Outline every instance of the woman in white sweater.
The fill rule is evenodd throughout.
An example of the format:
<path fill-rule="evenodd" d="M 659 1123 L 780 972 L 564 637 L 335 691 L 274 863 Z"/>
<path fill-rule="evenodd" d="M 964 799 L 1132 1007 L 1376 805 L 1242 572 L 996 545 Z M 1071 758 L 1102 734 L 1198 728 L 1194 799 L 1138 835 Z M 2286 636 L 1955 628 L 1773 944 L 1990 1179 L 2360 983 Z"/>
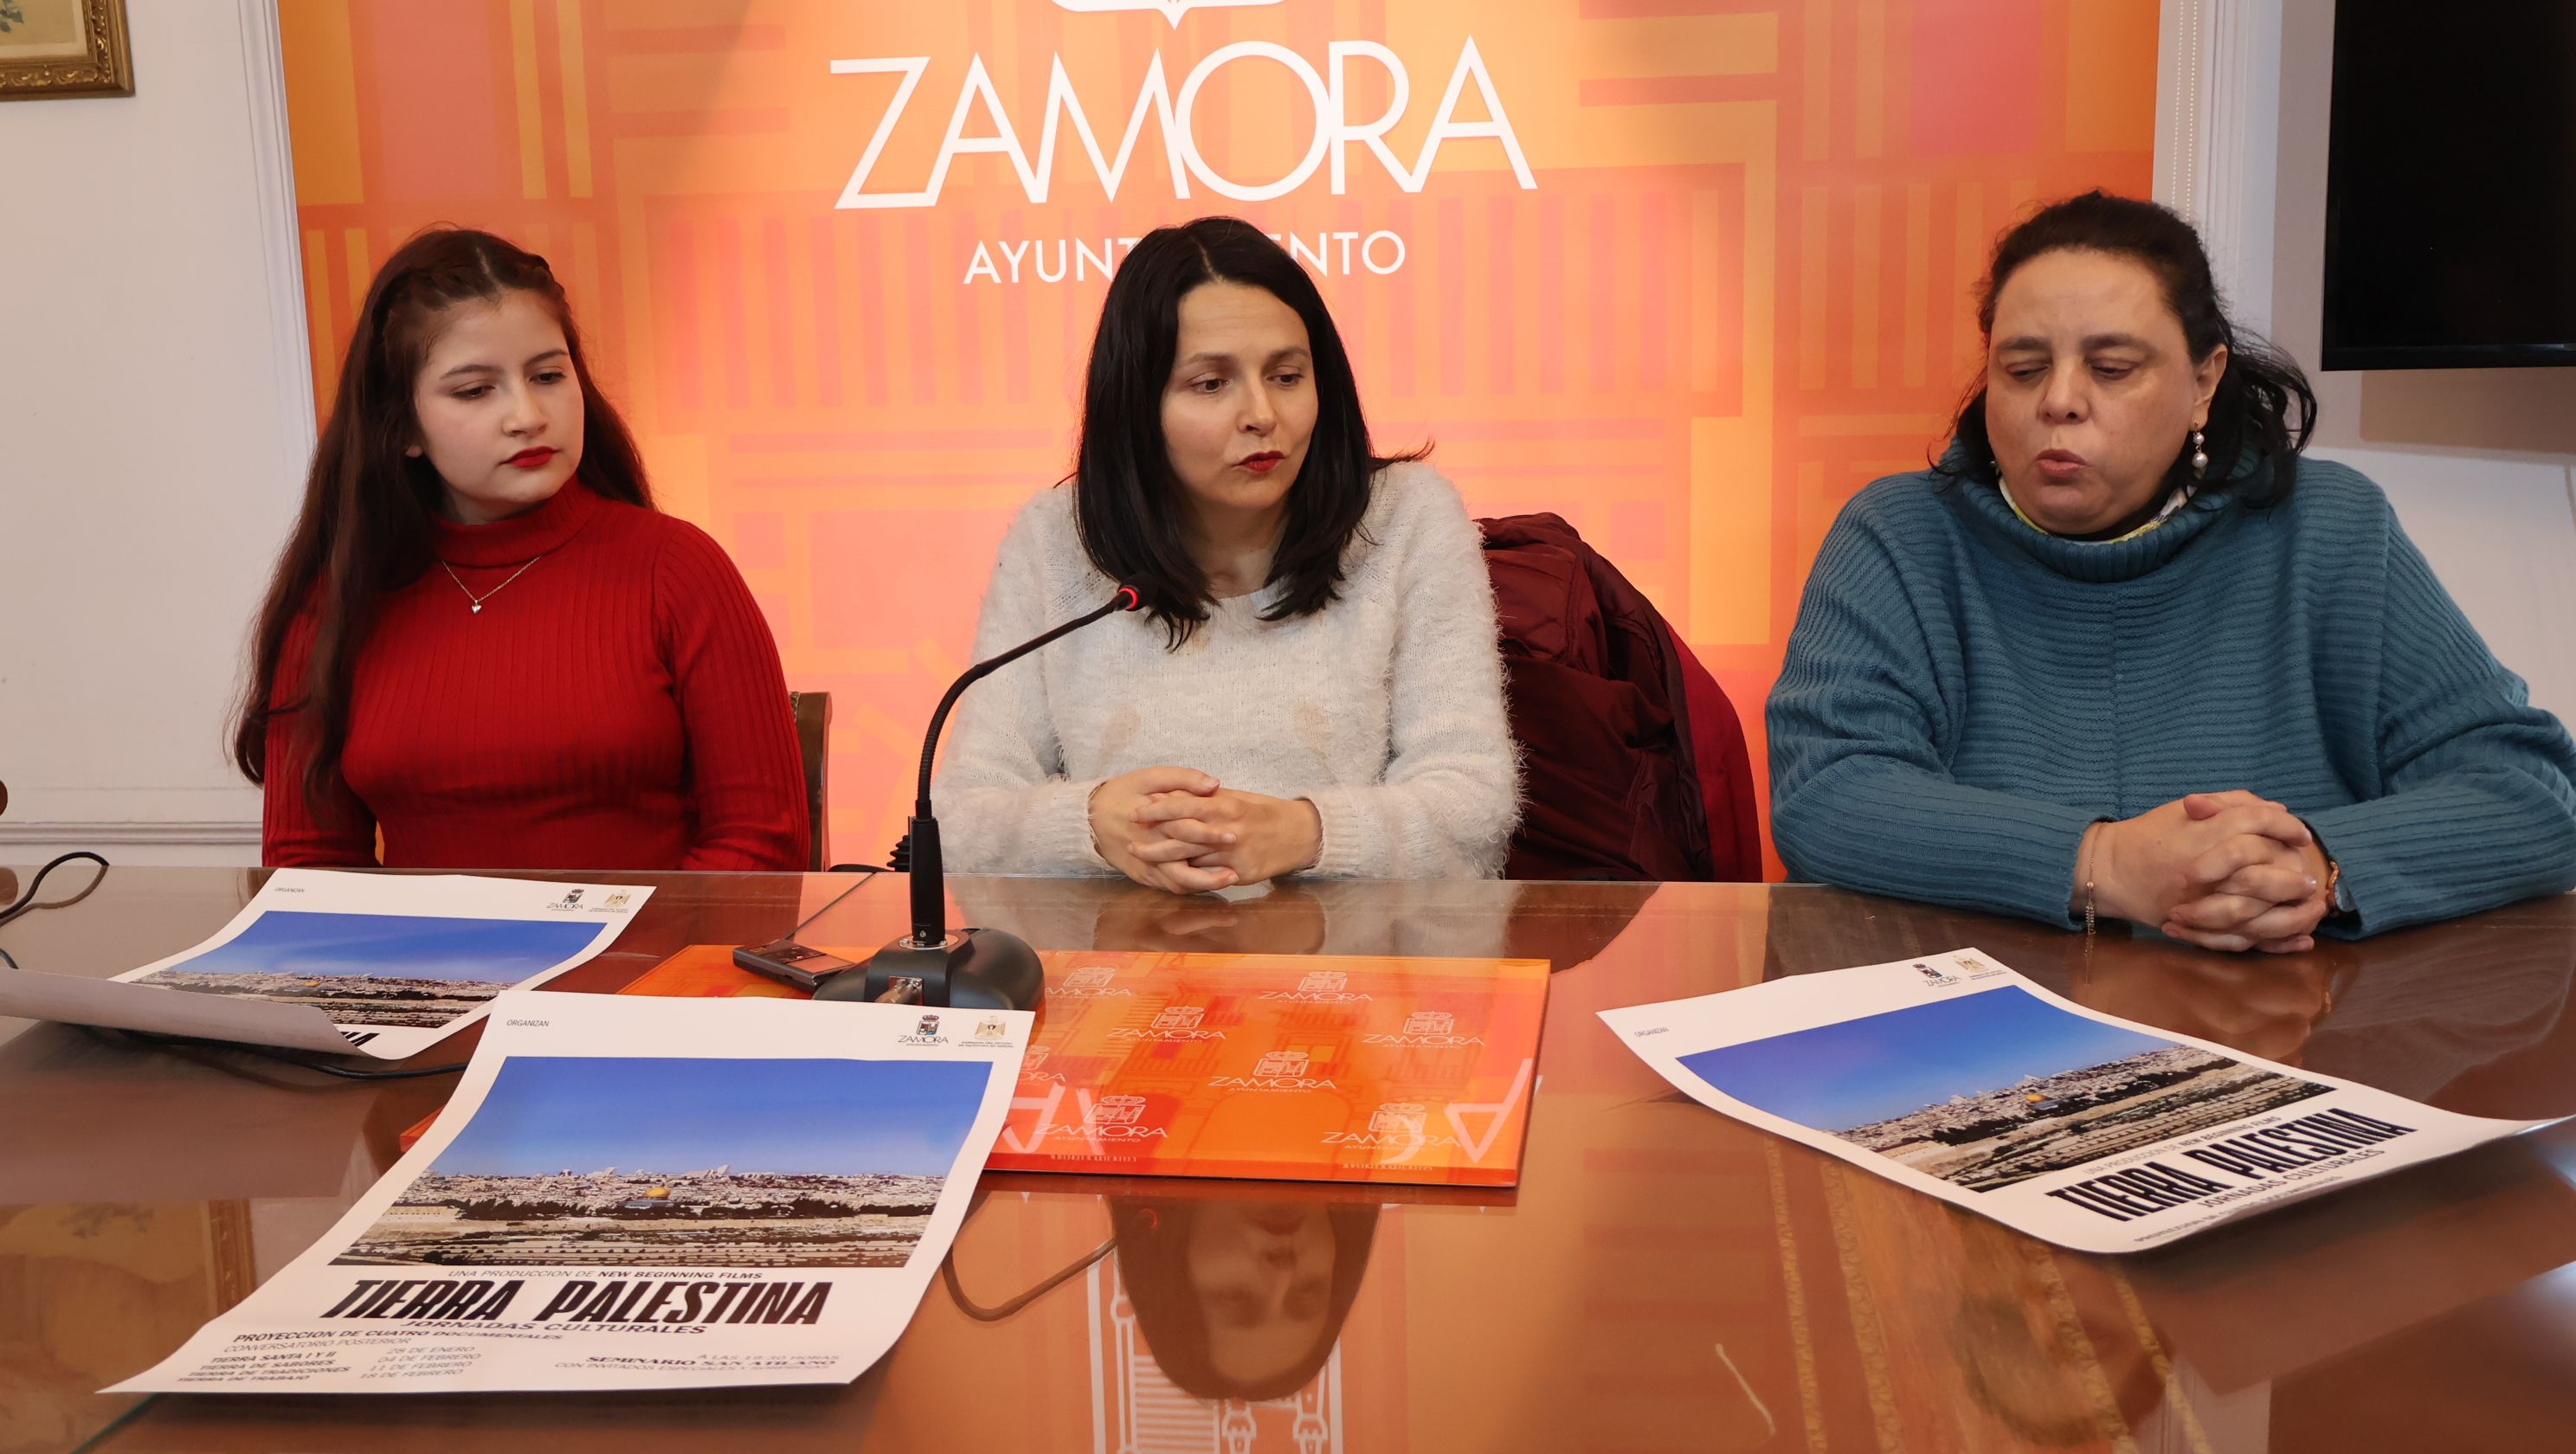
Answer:
<path fill-rule="evenodd" d="M 1149 233 L 1112 280 L 1090 360 L 1076 473 L 1023 507 L 1004 539 L 975 637 L 979 660 L 1097 606 L 1121 583 L 1136 586 L 1147 609 L 1090 626 L 979 683 L 966 697 L 935 789 L 949 868 L 970 873 L 1115 873 L 1177 893 L 1229 888 L 1294 873 L 1366 879 L 1497 876 L 1516 815 L 1516 763 L 1504 708 L 1493 599 L 1477 534 L 1454 487 L 1418 459 L 1375 456 L 1343 344 L 1313 282 L 1279 245 L 1239 219 L 1210 218 Z"/>

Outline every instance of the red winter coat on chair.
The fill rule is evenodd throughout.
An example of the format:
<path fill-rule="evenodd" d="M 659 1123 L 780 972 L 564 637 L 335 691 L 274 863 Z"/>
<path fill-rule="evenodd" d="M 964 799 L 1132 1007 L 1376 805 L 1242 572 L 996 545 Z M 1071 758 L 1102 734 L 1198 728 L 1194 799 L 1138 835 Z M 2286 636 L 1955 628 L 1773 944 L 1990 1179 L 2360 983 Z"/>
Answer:
<path fill-rule="evenodd" d="M 1759 881 L 1763 875 L 1749 756 L 1734 707 L 1649 601 L 1558 515 L 1535 514 L 1480 521 L 1500 622 L 1511 726 L 1524 755 L 1524 809 L 1504 871 L 1508 878 Z"/>

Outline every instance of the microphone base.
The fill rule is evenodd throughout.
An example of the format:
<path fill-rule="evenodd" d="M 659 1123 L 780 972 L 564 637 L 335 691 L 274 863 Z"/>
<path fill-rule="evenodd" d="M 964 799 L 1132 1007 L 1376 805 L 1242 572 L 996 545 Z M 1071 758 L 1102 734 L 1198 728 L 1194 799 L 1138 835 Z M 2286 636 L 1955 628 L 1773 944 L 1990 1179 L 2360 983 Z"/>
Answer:
<path fill-rule="evenodd" d="M 1044 970 L 1034 950 L 1018 937 L 998 929 L 970 928 L 951 933 L 942 943 L 920 946 L 907 937 L 889 943 L 857 968 L 834 976 L 815 991 L 815 999 L 917 1003 L 930 1008 L 1039 1009 L 1045 994 Z"/>

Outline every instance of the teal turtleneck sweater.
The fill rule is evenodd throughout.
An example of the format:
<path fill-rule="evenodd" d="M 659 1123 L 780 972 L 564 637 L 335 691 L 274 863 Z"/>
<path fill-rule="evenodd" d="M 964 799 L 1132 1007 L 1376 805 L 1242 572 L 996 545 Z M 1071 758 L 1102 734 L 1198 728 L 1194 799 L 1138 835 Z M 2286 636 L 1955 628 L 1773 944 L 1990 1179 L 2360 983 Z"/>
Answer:
<path fill-rule="evenodd" d="M 1816 559 L 1768 712 L 1774 842 L 1794 878 L 2067 924 L 2079 841 L 2091 822 L 2131 817 L 2193 792 L 2243 788 L 2282 802 L 2308 822 L 2338 863 L 2351 913 L 2326 931 L 2360 936 L 2576 887 L 2576 743 L 2496 660 L 2444 590 L 2374 484 L 2344 465 L 2309 459 L 2283 505 L 2252 511 L 2230 496 L 2188 506 L 2149 532 L 2115 544 L 2062 540 L 2021 521 L 1992 483 L 1916 473 L 1876 481 L 1843 509 Z"/>

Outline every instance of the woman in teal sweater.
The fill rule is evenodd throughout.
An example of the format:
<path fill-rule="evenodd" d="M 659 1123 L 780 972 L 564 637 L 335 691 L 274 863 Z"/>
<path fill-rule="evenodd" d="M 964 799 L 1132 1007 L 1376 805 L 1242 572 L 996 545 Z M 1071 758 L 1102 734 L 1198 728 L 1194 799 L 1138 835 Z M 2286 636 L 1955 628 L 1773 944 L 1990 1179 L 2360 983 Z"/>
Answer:
<path fill-rule="evenodd" d="M 2097 916 L 2129 919 L 2215 950 L 2304 951 L 2319 932 L 2353 938 L 2576 886 L 2576 743 L 2484 646 L 2368 480 L 2345 466 L 2303 458 L 2315 402 L 2296 365 L 2229 326 L 2193 229 L 2162 206 L 2095 193 L 2045 207 L 2002 237 L 1979 297 L 1986 369 L 1935 469 L 1873 483 L 1843 510 L 1816 560 L 1768 713 L 1776 847 L 1795 877 L 2090 929 Z"/>

